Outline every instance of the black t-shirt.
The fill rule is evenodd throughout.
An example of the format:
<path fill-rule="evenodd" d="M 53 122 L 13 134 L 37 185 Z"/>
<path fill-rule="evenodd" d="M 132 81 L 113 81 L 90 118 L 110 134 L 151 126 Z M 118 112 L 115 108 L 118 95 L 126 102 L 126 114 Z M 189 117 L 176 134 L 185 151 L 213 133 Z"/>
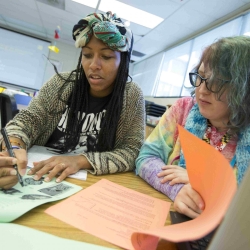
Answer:
<path fill-rule="evenodd" d="M 82 127 L 80 136 L 79 141 L 74 150 L 75 153 L 79 152 L 83 152 L 96 151 L 97 138 L 101 128 L 101 124 L 106 112 L 106 108 L 111 98 L 111 94 L 107 96 L 102 98 L 96 98 L 89 95 L 89 110 L 87 114 L 84 112 L 82 115 Z M 48 141 L 45 146 L 59 150 L 62 150 L 64 143 L 64 135 L 67 123 L 68 114 L 69 110 L 69 105 L 66 105 L 66 108 L 56 128 L 50 137 Z"/>

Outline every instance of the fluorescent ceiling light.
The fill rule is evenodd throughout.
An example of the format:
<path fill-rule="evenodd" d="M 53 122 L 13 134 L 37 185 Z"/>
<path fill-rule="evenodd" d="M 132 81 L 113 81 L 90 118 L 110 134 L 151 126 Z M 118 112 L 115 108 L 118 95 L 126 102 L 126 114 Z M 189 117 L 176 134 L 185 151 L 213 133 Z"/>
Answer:
<path fill-rule="evenodd" d="M 111 11 L 117 14 L 119 18 L 120 17 L 124 19 L 146 27 L 151 29 L 155 27 L 163 21 L 164 19 L 157 16 L 141 10 L 137 8 L 131 6 L 120 2 L 115 0 L 101 0 L 101 2 L 99 6 L 99 10 L 104 12 Z M 93 8 L 97 8 L 98 0 L 71 0 L 88 6 Z"/>

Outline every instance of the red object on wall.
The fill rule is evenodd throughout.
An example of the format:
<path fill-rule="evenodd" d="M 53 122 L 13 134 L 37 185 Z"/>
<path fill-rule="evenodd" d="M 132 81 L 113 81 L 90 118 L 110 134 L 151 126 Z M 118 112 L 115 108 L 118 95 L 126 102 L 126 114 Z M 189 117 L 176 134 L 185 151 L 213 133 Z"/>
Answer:
<path fill-rule="evenodd" d="M 55 31 L 54 39 L 55 37 L 55 39 L 59 39 L 59 35 L 56 29 Z"/>

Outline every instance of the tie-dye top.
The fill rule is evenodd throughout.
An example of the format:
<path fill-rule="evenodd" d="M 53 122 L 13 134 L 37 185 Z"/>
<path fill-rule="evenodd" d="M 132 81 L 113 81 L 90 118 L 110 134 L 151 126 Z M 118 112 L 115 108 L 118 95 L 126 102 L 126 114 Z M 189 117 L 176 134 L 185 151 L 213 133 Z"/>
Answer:
<path fill-rule="evenodd" d="M 183 186 L 185 184 L 176 184 L 172 186 L 168 182 L 163 184 L 159 181 L 163 178 L 156 175 L 162 171 L 162 166 L 171 164 L 178 165 L 180 160 L 175 160 L 180 154 L 180 143 L 177 125 L 178 123 L 184 127 L 188 116 L 195 103 L 194 99 L 190 97 L 186 97 L 177 100 L 175 104 L 165 112 L 158 124 L 147 139 L 141 149 L 138 157 L 136 161 L 136 173 L 156 189 L 167 195 L 172 200 L 174 200 L 179 191 Z M 238 138 L 237 136 L 233 136 L 221 152 L 229 162 L 233 159 L 235 152 Z M 225 132 L 220 132 L 213 126 L 211 135 L 210 144 L 215 147 L 222 137 Z"/>

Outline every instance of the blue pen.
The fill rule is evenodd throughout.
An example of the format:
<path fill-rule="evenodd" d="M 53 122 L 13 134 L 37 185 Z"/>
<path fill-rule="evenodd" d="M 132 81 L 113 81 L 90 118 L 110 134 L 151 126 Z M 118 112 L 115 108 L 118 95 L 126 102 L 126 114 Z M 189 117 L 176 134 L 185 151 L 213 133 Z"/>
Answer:
<path fill-rule="evenodd" d="M 4 127 L 3 129 L 2 127 L 1 132 L 3 136 L 4 141 L 7 149 L 10 156 L 15 158 L 15 155 L 12 148 L 12 145 L 11 145 L 6 131 Z M 18 180 L 22 187 L 24 186 L 22 177 L 19 172 L 18 169 L 17 165 L 16 164 L 12 166 L 14 167 L 14 168 L 17 172 Z"/>

